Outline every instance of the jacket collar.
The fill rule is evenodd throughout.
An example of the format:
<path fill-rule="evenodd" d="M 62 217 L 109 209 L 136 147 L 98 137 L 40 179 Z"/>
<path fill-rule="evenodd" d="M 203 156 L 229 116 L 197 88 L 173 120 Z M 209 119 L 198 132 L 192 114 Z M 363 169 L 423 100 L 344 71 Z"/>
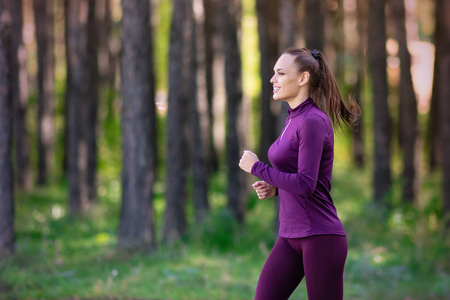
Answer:
<path fill-rule="evenodd" d="M 314 105 L 314 103 L 311 98 L 307 98 L 307 99 L 296 107 L 294 108 L 290 108 L 288 109 L 288 113 L 290 117 L 295 117 L 299 115 L 309 107 L 312 105 Z"/>

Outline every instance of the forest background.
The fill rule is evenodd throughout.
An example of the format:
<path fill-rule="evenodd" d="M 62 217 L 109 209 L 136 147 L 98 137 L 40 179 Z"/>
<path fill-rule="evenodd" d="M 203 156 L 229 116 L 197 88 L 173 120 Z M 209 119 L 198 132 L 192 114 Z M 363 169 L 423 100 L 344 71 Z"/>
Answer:
<path fill-rule="evenodd" d="M 277 198 L 259 201 L 250 186 L 257 179 L 240 170 L 237 164 L 244 148 L 257 152 L 261 160 L 267 161 L 267 149 L 283 129 L 287 106 L 273 101 L 270 80 L 276 59 L 288 46 L 315 48 L 325 53 L 344 95 L 353 95 L 363 109 L 358 131 L 336 130 L 332 195 L 348 235 L 349 252 L 345 272 L 345 299 L 450 299 L 450 84 L 450 0 L 441 0 L 139 0 L 0 0 L 0 299 L 252 299 L 261 268 L 277 236 Z M 307 299 L 304 281 L 290 299 Z"/>

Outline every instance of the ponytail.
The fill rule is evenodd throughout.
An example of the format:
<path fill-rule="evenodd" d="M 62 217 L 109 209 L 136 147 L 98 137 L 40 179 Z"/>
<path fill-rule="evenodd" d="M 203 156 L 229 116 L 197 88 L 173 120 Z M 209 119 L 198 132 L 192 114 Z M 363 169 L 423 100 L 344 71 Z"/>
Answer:
<path fill-rule="evenodd" d="M 352 97 L 348 96 L 348 103 L 344 101 L 334 76 L 326 61 L 325 56 L 320 52 L 316 50 L 289 48 L 284 53 L 295 56 L 295 62 L 298 68 L 299 74 L 306 71 L 310 73 L 310 96 L 317 107 L 326 113 L 331 120 L 334 128 L 338 127 L 342 128 L 341 121 L 348 126 L 355 128 L 358 124 L 361 111 L 359 106 Z"/>

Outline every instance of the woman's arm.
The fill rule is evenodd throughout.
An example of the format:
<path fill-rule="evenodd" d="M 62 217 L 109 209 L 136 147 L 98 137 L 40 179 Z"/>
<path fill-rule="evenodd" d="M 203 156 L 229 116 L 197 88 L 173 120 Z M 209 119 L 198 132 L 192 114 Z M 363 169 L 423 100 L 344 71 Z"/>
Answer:
<path fill-rule="evenodd" d="M 297 173 L 289 173 L 276 170 L 270 167 L 266 164 L 260 161 L 256 161 L 252 166 L 251 173 L 272 185 L 278 188 L 294 194 L 298 194 L 308 197 L 314 192 L 318 177 L 324 142 L 328 135 L 325 121 L 319 115 L 312 115 L 306 117 L 303 121 L 302 127 L 299 131 L 299 146 L 297 168 Z"/>

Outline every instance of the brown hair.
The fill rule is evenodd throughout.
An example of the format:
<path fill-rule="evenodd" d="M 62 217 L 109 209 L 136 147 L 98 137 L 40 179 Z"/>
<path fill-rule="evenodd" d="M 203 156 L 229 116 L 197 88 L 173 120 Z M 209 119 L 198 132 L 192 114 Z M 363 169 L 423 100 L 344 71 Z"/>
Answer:
<path fill-rule="evenodd" d="M 310 96 L 316 106 L 326 113 L 329 117 L 334 127 L 338 126 L 342 129 L 341 120 L 350 127 L 355 127 L 358 123 L 361 110 L 357 103 L 352 97 L 348 96 L 348 104 L 344 101 L 335 78 L 328 65 L 324 56 L 320 51 L 303 48 L 299 49 L 295 48 L 289 48 L 283 53 L 293 55 L 299 73 L 307 71 L 310 75 L 309 84 L 310 82 Z"/>

